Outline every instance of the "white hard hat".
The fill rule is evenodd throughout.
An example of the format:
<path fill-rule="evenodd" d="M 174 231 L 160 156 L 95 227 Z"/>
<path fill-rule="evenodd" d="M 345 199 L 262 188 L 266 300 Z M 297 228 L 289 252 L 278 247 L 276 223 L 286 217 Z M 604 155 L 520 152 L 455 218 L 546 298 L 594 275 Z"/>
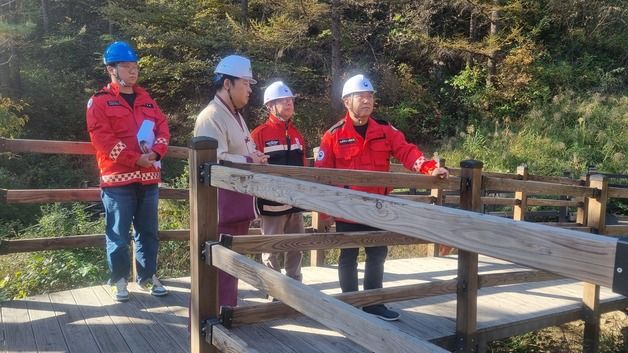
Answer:
<path fill-rule="evenodd" d="M 220 60 L 214 71 L 215 74 L 223 74 L 249 80 L 252 84 L 256 84 L 258 82 L 252 78 L 253 76 L 250 59 L 237 55 L 229 55 Z"/>
<path fill-rule="evenodd" d="M 343 86 L 342 97 L 343 98 L 348 95 L 353 93 L 364 92 L 373 92 L 375 91 L 370 81 L 363 75 L 359 74 L 352 77 L 347 80 Z"/>
<path fill-rule="evenodd" d="M 281 81 L 276 81 L 267 87 L 264 92 L 263 103 L 264 105 L 269 102 L 277 99 L 286 98 L 293 98 L 295 97 L 289 87 Z"/>

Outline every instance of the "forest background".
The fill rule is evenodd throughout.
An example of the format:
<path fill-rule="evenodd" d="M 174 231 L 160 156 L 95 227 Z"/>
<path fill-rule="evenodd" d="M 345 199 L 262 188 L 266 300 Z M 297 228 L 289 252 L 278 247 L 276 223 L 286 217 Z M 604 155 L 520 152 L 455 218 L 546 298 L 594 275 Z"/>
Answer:
<path fill-rule="evenodd" d="M 323 132 L 343 115 L 339 92 L 345 78 L 364 72 L 376 85 L 376 117 L 390 121 L 428 154 L 446 159 L 449 166 L 456 166 L 461 159 L 472 158 L 484 161 L 486 170 L 510 172 L 525 162 L 533 175 L 561 175 L 565 170 L 581 176 L 591 165 L 604 172 L 628 173 L 628 3 L 624 0 L 402 0 L 391 1 L 351 0 L 247 0 L 233 1 L 202 0 L 81 0 L 0 0 L 0 137 L 86 141 L 85 105 L 89 97 L 108 81 L 102 62 L 102 51 L 112 40 L 127 40 L 135 46 L 141 58 L 141 84 L 151 92 L 169 118 L 173 145 L 185 146 L 190 138 L 195 117 L 214 95 L 210 87 L 213 68 L 221 57 L 235 52 L 252 58 L 254 74 L 258 81 L 244 114 L 251 129 L 266 117 L 260 100 L 266 85 L 280 78 L 297 94 L 295 120 L 311 147 L 317 145 Z M 107 277 L 103 250 L 86 250 L 43 252 L 0 257 L 0 300 L 101 282 Z M 74 203 L 46 205 L 3 205 L 0 209 L 0 239 L 103 233 L 102 209 L 99 204 Z M 60 188 L 96 186 L 99 178 L 93 157 L 15 154 L 0 154 L 0 188 Z M 184 244 L 163 243 L 160 270 L 163 276 L 185 275 L 188 261 Z M 160 205 L 160 229 L 188 228 L 187 203 L 163 200 Z M 187 187 L 186 162 L 164 161 L 164 182 L 171 187 Z M 627 213 L 625 204 L 615 204 L 614 212 Z"/>

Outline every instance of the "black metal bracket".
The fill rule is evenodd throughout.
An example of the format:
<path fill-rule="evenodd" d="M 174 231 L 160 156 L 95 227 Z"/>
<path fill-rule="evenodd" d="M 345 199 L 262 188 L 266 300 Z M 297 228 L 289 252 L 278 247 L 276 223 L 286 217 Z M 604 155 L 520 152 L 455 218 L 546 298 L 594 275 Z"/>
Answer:
<path fill-rule="evenodd" d="M 478 348 L 477 339 L 475 334 L 467 334 L 467 335 L 457 332 L 456 335 L 456 348 L 454 352 L 477 352 Z"/>
<path fill-rule="evenodd" d="M 201 336 L 206 338 L 206 342 L 208 337 L 210 342 L 211 340 L 212 328 L 214 325 L 221 324 L 220 318 L 216 317 L 211 317 L 204 320 L 201 320 L 200 328 L 201 332 Z M 209 337 L 206 336 L 209 335 Z"/>
<path fill-rule="evenodd" d="M 211 186 L 211 167 L 215 165 L 219 165 L 219 163 L 216 163 L 208 162 L 206 163 L 200 164 L 198 168 L 198 180 L 200 184 L 204 184 L 206 186 Z"/>
<path fill-rule="evenodd" d="M 628 296 L 628 237 L 623 237 L 618 239 L 616 247 L 613 281 L 612 288 L 613 292 L 624 295 L 624 296 Z"/>
<path fill-rule="evenodd" d="M 221 233 L 219 237 L 219 243 L 224 247 L 231 249 L 232 247 L 233 240 L 233 236 L 230 234 Z"/>
<path fill-rule="evenodd" d="M 200 255 L 201 261 L 206 262 L 208 255 L 210 260 L 209 265 L 212 266 L 211 259 L 211 247 L 215 245 L 220 244 L 218 241 L 209 241 L 201 244 L 201 253 Z M 209 242 L 209 247 L 205 244 L 208 244 Z"/>
<path fill-rule="evenodd" d="M 233 314 L 234 310 L 233 307 L 229 306 L 221 306 L 221 310 L 220 315 L 221 322 L 224 327 L 230 329 L 232 326 Z"/>

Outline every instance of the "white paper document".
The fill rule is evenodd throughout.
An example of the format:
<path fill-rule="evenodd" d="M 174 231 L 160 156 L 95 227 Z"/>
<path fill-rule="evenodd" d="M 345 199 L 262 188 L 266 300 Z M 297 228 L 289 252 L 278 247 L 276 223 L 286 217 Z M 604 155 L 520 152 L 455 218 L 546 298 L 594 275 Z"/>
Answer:
<path fill-rule="evenodd" d="M 137 138 L 140 149 L 143 153 L 150 153 L 155 142 L 155 136 L 154 129 L 155 123 L 150 120 L 144 120 L 137 134 Z M 161 169 L 161 162 L 159 161 L 154 162 L 154 166 Z"/>

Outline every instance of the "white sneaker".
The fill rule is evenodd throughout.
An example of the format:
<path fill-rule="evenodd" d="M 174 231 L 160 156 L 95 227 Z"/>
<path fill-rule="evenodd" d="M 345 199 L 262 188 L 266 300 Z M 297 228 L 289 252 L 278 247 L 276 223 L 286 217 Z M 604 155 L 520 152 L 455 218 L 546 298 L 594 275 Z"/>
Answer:
<path fill-rule="evenodd" d="M 138 283 L 140 288 L 144 291 L 149 292 L 154 296 L 164 296 L 168 294 L 168 290 L 165 288 L 156 275 L 153 275 L 151 279 L 141 282 L 143 283 Z"/>
<path fill-rule="evenodd" d="M 113 298 L 117 301 L 121 302 L 128 301 L 129 299 L 129 293 L 127 287 L 127 282 L 125 278 L 120 278 L 116 283 L 111 286 L 112 294 Z"/>

